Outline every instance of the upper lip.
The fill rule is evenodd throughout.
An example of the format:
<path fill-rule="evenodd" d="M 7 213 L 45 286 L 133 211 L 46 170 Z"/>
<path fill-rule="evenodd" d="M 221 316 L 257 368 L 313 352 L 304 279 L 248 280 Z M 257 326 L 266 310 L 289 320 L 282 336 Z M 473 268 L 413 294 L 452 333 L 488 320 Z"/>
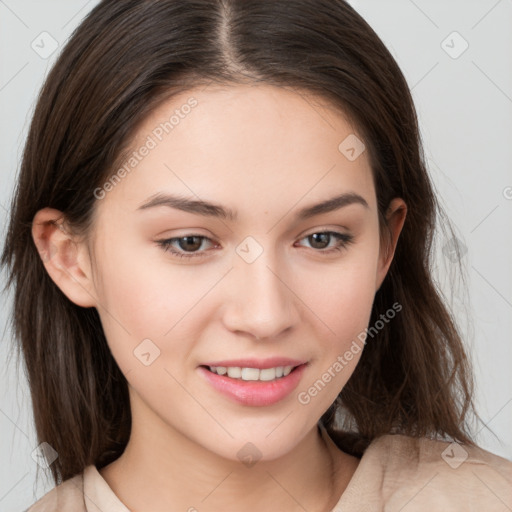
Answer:
<path fill-rule="evenodd" d="M 267 369 L 269 368 L 291 366 L 295 367 L 306 363 L 306 361 L 282 357 L 270 357 L 272 358 L 262 359 L 246 358 L 230 360 L 223 360 L 204 363 L 204 366 L 238 367 L 247 368 Z"/>

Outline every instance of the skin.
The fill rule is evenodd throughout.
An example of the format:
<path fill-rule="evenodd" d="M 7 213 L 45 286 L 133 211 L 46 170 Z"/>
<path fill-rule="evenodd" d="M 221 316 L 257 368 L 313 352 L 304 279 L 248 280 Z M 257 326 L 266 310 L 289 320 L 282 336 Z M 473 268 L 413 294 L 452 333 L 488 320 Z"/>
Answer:
<path fill-rule="evenodd" d="M 334 507 L 356 469 L 359 461 L 321 438 L 316 423 L 343 388 L 359 360 L 361 351 L 306 405 L 298 402 L 297 394 L 308 389 L 326 371 L 368 325 L 374 296 L 388 271 L 407 210 L 402 198 L 392 200 L 386 217 L 392 236 L 388 247 L 380 241 L 375 190 L 366 150 L 352 162 L 337 147 L 349 134 L 358 134 L 342 114 L 320 99 L 268 85 L 238 85 L 192 90 L 174 97 L 146 118 L 132 143 L 133 150 L 141 146 L 155 127 L 193 96 L 199 104 L 114 188 L 96 203 L 94 228 L 89 241 L 80 239 L 64 223 L 60 230 L 49 221 L 65 220 L 61 212 L 48 207 L 38 212 L 33 221 L 33 236 L 50 276 L 69 299 L 82 307 L 97 307 L 112 355 L 128 381 L 133 422 L 131 438 L 123 455 L 100 472 L 128 509 L 135 512 L 173 510 L 225 511 L 244 510 L 328 511 Z M 261 407 L 241 405 L 220 394 L 199 374 L 198 366 L 214 359 L 286 356 L 309 362 L 298 388 L 279 403 Z M 141 203 L 159 191 L 216 202 L 238 212 L 237 221 L 202 216 L 163 206 L 137 211 Z M 363 195 L 369 207 L 355 204 L 299 222 L 293 221 L 295 211 L 348 191 Z M 205 258 L 174 258 L 154 241 L 195 234 L 207 237 L 196 252 L 205 252 Z M 328 230 L 353 235 L 353 242 L 340 251 L 326 254 L 338 241 L 332 237 L 316 243 L 308 235 Z M 247 236 L 253 237 L 264 250 L 250 265 L 234 251 Z M 146 338 L 160 349 L 160 356 L 147 367 L 134 356 L 134 350 Z M 250 468 L 241 462 L 236 453 L 249 441 L 261 452 L 261 459 Z M 186 254 L 187 245 L 175 243 L 172 248 Z"/>

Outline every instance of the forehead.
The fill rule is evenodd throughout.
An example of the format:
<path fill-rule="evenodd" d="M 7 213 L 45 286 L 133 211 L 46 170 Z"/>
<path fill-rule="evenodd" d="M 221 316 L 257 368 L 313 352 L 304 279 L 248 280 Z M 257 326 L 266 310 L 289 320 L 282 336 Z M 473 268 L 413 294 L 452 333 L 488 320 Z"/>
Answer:
<path fill-rule="evenodd" d="M 123 165 L 126 170 L 102 203 L 122 201 L 125 210 L 135 210 L 147 197 L 162 191 L 186 196 L 212 199 L 242 213 L 250 214 L 252 206 L 289 207 L 302 201 L 306 204 L 345 192 L 363 193 L 370 207 L 374 208 L 373 180 L 365 150 L 355 159 L 349 159 L 343 151 L 344 141 L 360 136 L 340 110 L 322 98 L 286 88 L 264 85 L 218 85 L 193 89 L 175 95 L 150 114 L 137 130 Z"/>

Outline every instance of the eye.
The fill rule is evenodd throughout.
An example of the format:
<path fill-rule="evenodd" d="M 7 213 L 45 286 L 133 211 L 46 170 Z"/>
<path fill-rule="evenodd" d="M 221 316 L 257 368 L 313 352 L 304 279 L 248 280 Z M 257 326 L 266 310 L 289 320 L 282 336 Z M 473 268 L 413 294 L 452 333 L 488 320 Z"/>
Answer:
<path fill-rule="evenodd" d="M 302 240 L 309 240 L 313 249 L 323 249 L 315 252 L 326 253 L 331 253 L 340 251 L 346 248 L 349 244 L 353 242 L 353 236 L 346 234 L 333 231 L 322 231 L 320 232 L 316 232 L 306 236 Z M 326 250 L 326 245 L 329 246 L 329 242 L 335 240 L 335 244 L 330 249 Z"/>
<path fill-rule="evenodd" d="M 212 241 L 208 238 L 202 235 L 190 234 L 189 235 L 162 240 L 157 241 L 157 244 L 162 247 L 164 251 L 169 252 L 174 256 L 181 258 L 185 257 L 186 258 L 201 257 L 205 256 L 205 252 L 195 252 L 187 253 L 188 250 L 197 251 L 205 240 Z M 175 249 L 173 245 L 177 242 L 180 249 L 186 252 L 181 252 Z"/>
<path fill-rule="evenodd" d="M 199 251 L 205 240 L 212 243 L 211 239 L 202 235 L 193 234 L 189 234 L 185 236 L 161 240 L 155 242 L 166 251 L 179 258 L 200 258 L 206 256 L 207 250 Z M 301 239 L 311 241 L 311 249 L 321 249 L 315 252 L 328 254 L 341 251 L 353 242 L 353 236 L 346 234 L 333 231 L 323 231 L 313 233 Z M 335 244 L 327 250 L 325 246 L 329 247 L 329 242 L 334 240 Z"/>

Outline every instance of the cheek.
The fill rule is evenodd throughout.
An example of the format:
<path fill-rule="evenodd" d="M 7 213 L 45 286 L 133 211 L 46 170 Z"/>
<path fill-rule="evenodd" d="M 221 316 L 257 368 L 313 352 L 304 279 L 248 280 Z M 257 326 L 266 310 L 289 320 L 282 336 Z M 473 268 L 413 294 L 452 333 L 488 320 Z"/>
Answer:
<path fill-rule="evenodd" d="M 365 332 L 369 322 L 375 294 L 375 281 L 378 247 L 372 239 L 363 248 L 363 244 L 332 267 L 326 267 L 325 271 L 312 270 L 306 287 L 306 281 L 302 281 L 300 296 L 307 297 L 306 303 L 312 308 L 309 324 L 315 326 L 311 334 L 316 343 L 315 354 L 316 363 L 311 369 L 311 374 L 298 391 L 297 399 L 301 406 L 310 404 L 318 409 L 319 413 L 327 409 L 348 381 L 360 360 L 365 343 Z"/>
<path fill-rule="evenodd" d="M 356 368 L 364 349 L 365 333 L 370 317 L 375 292 L 374 287 L 375 280 L 372 265 L 347 265 L 336 273 L 327 275 L 308 289 L 308 302 L 314 305 L 310 322 L 315 325 L 312 336 L 316 344 L 314 350 L 315 362 L 308 377 L 297 391 L 297 402 L 308 411 L 313 407 L 318 415 L 326 411 L 344 387 Z"/>
<path fill-rule="evenodd" d="M 158 354 L 155 366 L 174 361 L 185 360 L 193 347 L 193 342 L 199 338 L 207 320 L 212 308 L 208 295 L 224 272 L 217 267 L 214 271 L 203 268 L 176 264 L 166 259 L 165 253 L 147 243 L 143 245 L 139 243 L 125 249 L 112 243 L 99 259 L 102 285 L 98 290 L 98 297 L 102 306 L 99 310 L 103 328 L 113 355 L 121 369 L 126 373 L 139 365 L 136 354 L 141 351 Z"/>
<path fill-rule="evenodd" d="M 340 348 L 367 327 L 370 316 L 375 294 L 376 264 L 376 253 L 374 247 L 360 247 L 331 267 L 327 266 L 321 271 L 318 267 L 312 268 L 310 274 L 296 283 L 301 289 L 300 294 L 310 308 L 313 315 L 324 324 L 323 330 L 327 329 L 327 337 L 329 346 L 336 345 Z"/>
<path fill-rule="evenodd" d="M 110 237 L 104 237 L 109 240 L 98 254 L 102 284 L 98 298 L 112 316 L 136 337 L 162 337 L 176 323 L 194 291 L 193 287 L 187 286 L 187 273 L 179 270 L 170 272 L 162 251 L 149 241 L 142 241 L 135 238 L 131 242 L 127 237 L 115 244 L 115 233 Z"/>
<path fill-rule="evenodd" d="M 163 352 L 165 335 L 177 321 L 177 317 L 183 307 L 183 297 L 175 291 L 182 286 L 173 282 L 166 283 L 159 268 L 148 263 L 148 256 L 141 251 L 141 247 L 130 247 L 115 243 L 114 234 L 105 245 L 98 249 L 97 254 L 98 270 L 100 278 L 96 290 L 99 303 L 98 311 L 106 337 L 113 355 L 122 371 L 126 373 L 140 363 L 136 358 L 136 350 L 145 342 L 153 358 L 159 351 Z"/>

